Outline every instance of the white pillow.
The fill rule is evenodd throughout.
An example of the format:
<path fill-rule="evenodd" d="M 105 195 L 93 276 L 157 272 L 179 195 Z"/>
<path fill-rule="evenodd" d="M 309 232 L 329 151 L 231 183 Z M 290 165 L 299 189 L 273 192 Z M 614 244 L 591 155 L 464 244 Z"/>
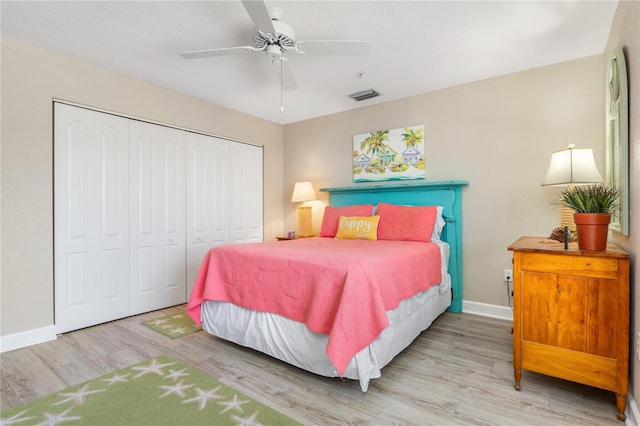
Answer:
<path fill-rule="evenodd" d="M 440 240 L 440 235 L 442 230 L 446 224 L 446 222 L 443 217 L 443 207 L 441 206 L 437 206 L 437 209 L 436 218 L 431 239 L 432 240 Z"/>

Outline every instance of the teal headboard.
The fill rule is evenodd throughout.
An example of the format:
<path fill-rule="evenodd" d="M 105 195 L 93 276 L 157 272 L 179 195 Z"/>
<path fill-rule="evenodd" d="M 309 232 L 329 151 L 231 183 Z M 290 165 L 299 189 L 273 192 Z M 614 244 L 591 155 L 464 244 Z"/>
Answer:
<path fill-rule="evenodd" d="M 469 185 L 466 181 L 457 180 L 455 181 L 445 181 L 380 185 L 356 186 L 329 188 L 321 188 L 320 191 L 329 193 L 329 201 L 332 206 L 340 206 L 362 204 L 377 204 L 381 202 L 406 205 L 438 205 L 443 207 L 443 215 L 447 223 L 440 237 L 450 245 L 451 251 L 449 262 L 449 274 L 451 274 L 453 299 L 449 311 L 456 312 L 462 312 L 463 287 L 462 282 L 462 187 Z"/>

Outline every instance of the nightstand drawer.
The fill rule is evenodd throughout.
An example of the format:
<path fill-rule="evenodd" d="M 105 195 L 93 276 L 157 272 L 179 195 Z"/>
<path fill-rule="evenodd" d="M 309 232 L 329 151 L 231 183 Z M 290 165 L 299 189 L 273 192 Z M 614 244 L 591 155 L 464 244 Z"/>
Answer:
<path fill-rule="evenodd" d="M 520 268 L 523 271 L 533 270 L 539 272 L 547 272 L 562 275 L 574 275 L 577 273 L 581 276 L 606 279 L 618 279 L 619 266 L 616 258 L 589 256 L 573 256 L 543 253 L 527 253 L 527 255 L 522 257 Z"/>

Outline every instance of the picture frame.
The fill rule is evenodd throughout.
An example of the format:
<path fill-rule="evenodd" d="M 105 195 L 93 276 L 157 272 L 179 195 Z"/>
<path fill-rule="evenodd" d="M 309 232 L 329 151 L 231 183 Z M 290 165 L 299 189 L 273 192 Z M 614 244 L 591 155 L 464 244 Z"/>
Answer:
<path fill-rule="evenodd" d="M 373 131 L 369 133 L 353 135 L 353 182 L 372 182 L 392 180 L 425 179 L 425 146 L 424 125 L 418 125 L 394 129 Z"/>
<path fill-rule="evenodd" d="M 622 48 L 616 48 L 611 53 L 608 60 L 606 90 L 605 126 L 606 130 L 605 145 L 605 184 L 618 187 L 621 191 L 620 208 L 618 214 L 612 216 L 609 228 L 626 236 L 629 236 L 629 156 L 629 126 L 627 73 L 625 57 Z"/>

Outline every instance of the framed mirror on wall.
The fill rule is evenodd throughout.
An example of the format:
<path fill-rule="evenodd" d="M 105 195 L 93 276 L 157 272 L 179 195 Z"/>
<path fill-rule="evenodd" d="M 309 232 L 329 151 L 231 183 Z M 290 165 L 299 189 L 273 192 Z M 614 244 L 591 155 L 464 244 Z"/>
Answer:
<path fill-rule="evenodd" d="M 622 194 L 619 214 L 611 218 L 610 228 L 627 236 L 629 235 L 629 175 L 628 148 L 629 140 L 627 72 L 625 58 L 622 48 L 617 48 L 610 54 L 607 71 L 606 110 L 605 175 L 605 184 L 620 187 Z"/>

